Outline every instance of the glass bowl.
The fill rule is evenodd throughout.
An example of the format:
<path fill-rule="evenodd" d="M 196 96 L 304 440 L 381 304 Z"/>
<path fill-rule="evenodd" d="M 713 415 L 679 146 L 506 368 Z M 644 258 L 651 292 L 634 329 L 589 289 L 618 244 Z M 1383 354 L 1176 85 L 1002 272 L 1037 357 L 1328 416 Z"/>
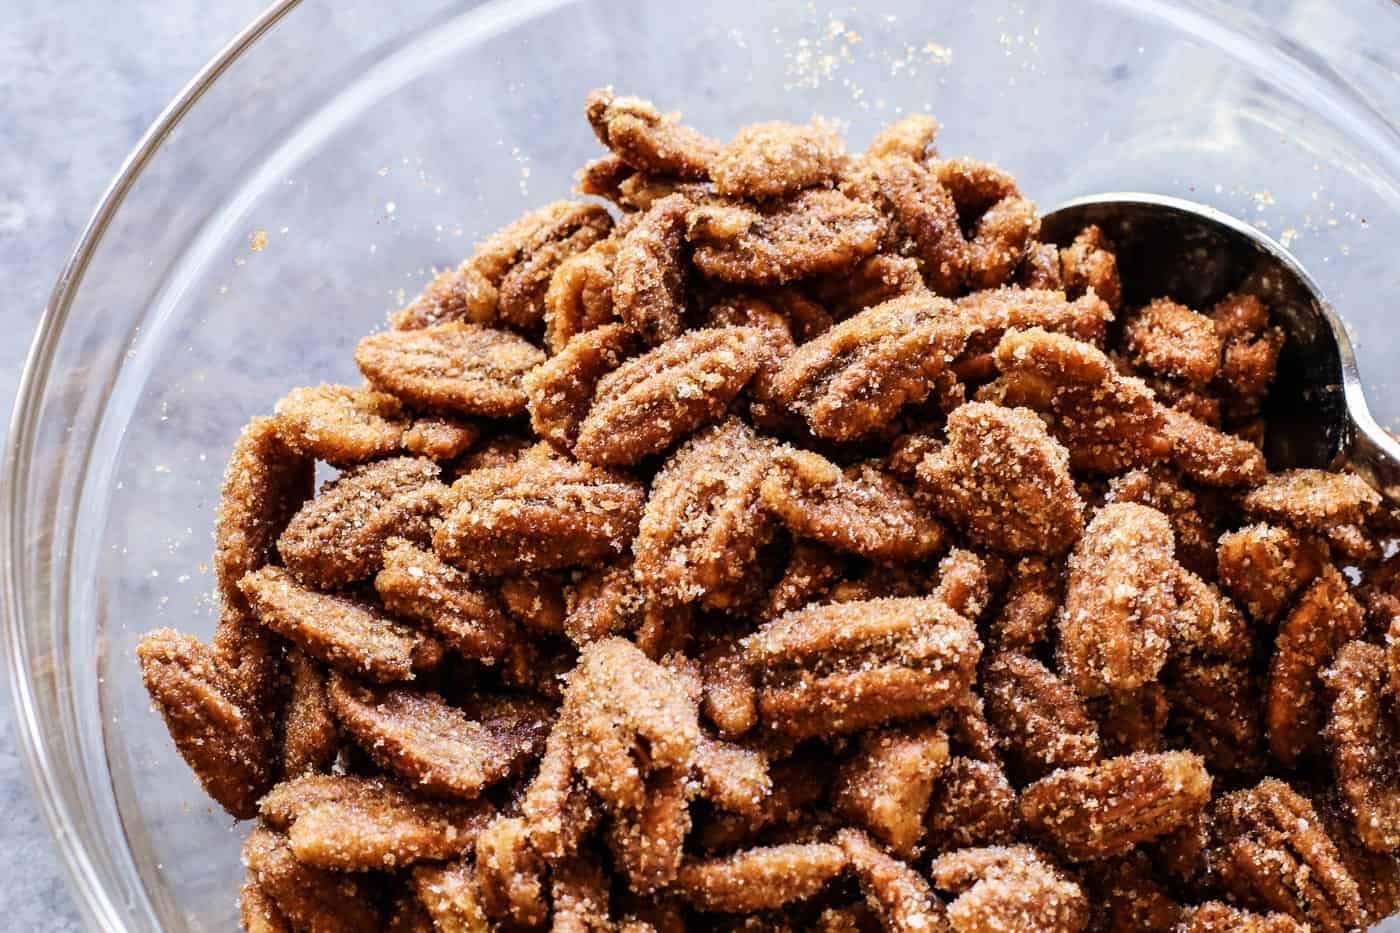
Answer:
<path fill-rule="evenodd" d="M 224 458 L 241 425 L 297 383 L 355 379 L 351 347 L 440 267 L 458 261 L 477 239 L 530 206 L 568 194 L 573 170 L 599 151 L 580 114 L 585 91 L 606 84 L 652 97 L 718 137 L 757 119 L 840 116 L 857 146 L 898 113 L 925 109 L 942 119 L 941 151 L 997 159 L 1043 207 L 1091 191 L 1146 190 L 1204 201 L 1256 223 L 1298 254 L 1353 326 L 1370 398 L 1383 425 L 1400 415 L 1394 298 L 1400 294 L 1400 130 L 1400 10 L 1387 0 L 1228 3 L 1209 0 L 807 3 L 506 0 L 473 5 L 422 0 L 278 3 L 232 43 L 161 116 L 106 194 L 58 283 L 28 363 L 6 451 L 3 544 L 5 632 L 19 730 L 42 804 L 87 917 L 98 928 L 129 931 L 228 929 L 235 924 L 240 827 L 207 802 L 145 699 L 132 652 L 139 632 L 169 624 L 207 635 L 212 631 L 211 524 Z"/>

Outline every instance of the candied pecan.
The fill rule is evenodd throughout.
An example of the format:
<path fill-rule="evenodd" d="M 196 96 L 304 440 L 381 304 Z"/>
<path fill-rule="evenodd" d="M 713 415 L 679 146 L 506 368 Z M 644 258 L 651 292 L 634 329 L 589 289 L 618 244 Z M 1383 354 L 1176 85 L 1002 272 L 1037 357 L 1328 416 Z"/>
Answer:
<path fill-rule="evenodd" d="M 373 933 L 381 928 L 381 916 L 365 887 L 351 875 L 302 864 L 293 854 L 284 836 L 259 826 L 252 831 L 244 842 L 242 856 L 249 873 L 249 879 L 275 906 L 293 930 L 358 932 Z"/>
<path fill-rule="evenodd" d="M 864 832 L 844 828 L 837 835 L 837 840 L 859 882 L 867 903 L 875 910 L 884 929 L 898 933 L 926 933 L 943 928 L 945 920 L 943 906 L 922 876 L 907 864 L 886 854 Z"/>
<path fill-rule="evenodd" d="M 741 644 L 735 639 L 725 639 L 717 642 L 701 656 L 703 678 L 702 711 L 722 736 L 731 738 L 744 734 L 757 723 L 757 690 L 753 674 L 743 662 Z"/>
<path fill-rule="evenodd" d="M 890 218 L 884 236 L 886 250 L 915 260 L 929 288 L 941 295 L 954 295 L 963 284 L 968 272 L 970 248 L 959 225 L 958 211 L 952 197 L 927 167 L 906 156 L 865 158 L 842 182 L 842 190 L 849 196 L 871 205 Z"/>
<path fill-rule="evenodd" d="M 624 221 L 618 224 L 618 235 L 624 235 L 630 228 L 626 224 L 640 222 L 644 212 L 650 210 L 657 202 L 674 195 L 679 195 L 692 203 L 704 201 L 712 195 L 708 185 L 698 182 L 688 182 L 661 176 L 638 173 L 626 179 L 619 186 L 619 204 L 625 209 L 634 213 L 624 215 Z"/>
<path fill-rule="evenodd" d="M 909 114 L 886 126 L 876 133 L 866 151 L 867 156 L 877 158 L 896 155 L 903 155 L 919 161 L 936 154 L 932 144 L 940 128 L 939 122 L 929 114 Z"/>
<path fill-rule="evenodd" d="M 1340 649 L 1334 663 L 1322 676 L 1332 698 L 1331 715 L 1325 731 L 1339 788 L 1352 813 L 1354 829 L 1361 842 L 1373 852 L 1400 853 L 1400 770 L 1397 766 L 1395 751 L 1400 739 L 1400 722 L 1391 712 L 1387 688 L 1388 668 L 1385 648 L 1354 640 Z"/>
<path fill-rule="evenodd" d="M 530 343 L 510 333 L 460 321 L 453 321 L 421 329 L 386 331 L 363 338 L 355 350 L 355 360 L 362 373 L 377 388 L 415 406 L 461 414 L 506 417 L 525 411 L 527 400 L 522 384 L 524 375 L 545 360 L 545 355 Z"/>
<path fill-rule="evenodd" d="M 810 287 L 819 304 L 827 310 L 834 320 L 845 319 L 865 309 L 895 298 L 926 289 L 917 263 L 912 259 L 884 253 L 878 253 L 864 259 L 853 267 L 838 274 L 813 280 Z M 829 325 L 819 331 L 796 335 L 800 342 L 806 342 L 827 329 Z"/>
<path fill-rule="evenodd" d="M 573 643 L 581 647 L 605 637 L 632 632 L 639 644 L 648 639 L 666 641 L 668 635 L 676 635 L 687 626 L 690 607 L 670 605 L 661 600 L 648 600 L 635 575 L 632 561 L 625 559 L 607 566 L 595 569 L 577 579 L 567 590 L 564 631 Z M 643 652 L 654 658 L 666 652 L 654 652 L 643 646 Z"/>
<path fill-rule="evenodd" d="M 330 681 L 329 693 L 332 706 L 343 727 L 369 757 L 388 770 L 430 792 L 469 799 L 477 796 L 488 786 L 517 772 L 542 750 L 551 710 L 541 701 L 524 698 L 482 697 L 476 719 L 465 710 L 450 706 L 438 694 L 358 684 L 337 674 Z"/>
<path fill-rule="evenodd" d="M 692 261 L 705 276 L 736 284 L 774 285 L 846 269 L 877 250 L 886 225 L 883 218 L 872 208 L 832 189 L 811 189 L 753 206 L 716 200 L 694 205 L 687 217 L 687 240 L 696 246 Z"/>
<path fill-rule="evenodd" d="M 811 541 L 797 541 L 793 545 L 781 576 L 771 589 L 762 607 L 756 614 L 757 620 L 765 622 L 771 621 L 788 612 L 819 600 L 843 574 L 845 560 L 825 546 Z"/>
<path fill-rule="evenodd" d="M 1211 656 L 1239 659 L 1248 657 L 1253 649 L 1252 633 L 1244 616 L 1219 589 L 1188 570 L 1181 567 L 1174 582 L 1174 591 L 1177 604 L 1172 621 L 1173 650 L 1180 653 L 1195 652 Z"/>
<path fill-rule="evenodd" d="M 982 679 L 988 719 L 1021 774 L 1032 780 L 1060 767 L 1092 764 L 1099 759 L 1099 737 L 1096 725 L 1071 687 L 1037 660 L 1019 654 L 1005 653 L 993 656 L 985 666 Z"/>
<path fill-rule="evenodd" d="M 503 925 L 530 928 L 543 924 L 549 913 L 544 877 L 546 867 L 531 846 L 524 819 L 503 816 L 498 818 L 481 832 L 478 838 L 475 868 L 482 906 L 486 914 Z"/>
<path fill-rule="evenodd" d="M 580 841 L 594 828 L 596 814 L 587 791 L 574 779 L 573 736 L 568 724 L 557 718 L 547 738 L 537 771 L 521 798 L 520 811 L 526 821 L 532 845 L 544 858 L 555 862 L 569 852 L 576 851 Z"/>
<path fill-rule="evenodd" d="M 1016 563 L 1002 604 L 990 627 L 990 643 L 1001 650 L 1027 653 L 1048 639 L 1050 627 L 1062 599 L 1062 585 L 1060 568 L 1041 557 L 1025 557 Z"/>
<path fill-rule="evenodd" d="M 1005 581 L 1005 564 L 994 556 L 981 556 L 967 549 L 958 548 L 951 551 L 939 563 L 937 581 L 932 596 L 959 614 L 973 621 L 978 621 L 989 606 L 994 590 L 999 590 Z"/>
<path fill-rule="evenodd" d="M 1072 469 L 1112 475 L 1163 459 L 1171 452 L 1171 442 L 1165 433 L 1165 409 L 1154 401 L 1151 393 L 1140 381 L 1119 376 L 1106 356 L 1094 346 L 1038 328 L 1010 332 L 998 343 L 994 356 L 1003 377 L 980 391 L 978 399 L 1033 408 L 1049 419 L 1050 432 L 1068 449 Z"/>
<path fill-rule="evenodd" d="M 296 644 L 305 652 L 331 666 L 381 682 L 411 679 L 415 672 L 434 668 L 442 659 L 442 645 L 432 638 L 394 619 L 373 605 L 343 595 L 323 593 L 300 586 L 286 570 L 269 566 L 245 576 L 240 586 L 262 624 Z"/>
<path fill-rule="evenodd" d="M 616 317 L 613 298 L 614 264 L 621 241 L 615 234 L 612 238 L 600 241 L 583 252 L 565 259 L 554 272 L 544 298 L 545 344 L 552 353 L 558 353 L 576 336 L 612 322 Z"/>
<path fill-rule="evenodd" d="M 643 777 L 650 772 L 668 768 L 683 774 L 690 770 L 699 734 L 696 705 L 679 677 L 647 658 L 637 647 L 622 639 L 608 637 L 585 648 L 569 680 L 563 708 L 578 743 L 588 749 L 588 755 L 575 758 L 578 771 L 589 788 L 613 810 L 639 811 L 647 796 Z"/>
<path fill-rule="evenodd" d="M 610 917 L 610 904 L 609 879 L 602 866 L 585 856 L 575 856 L 552 865 L 550 896 L 553 911 L 551 933 L 609 933 L 616 929 Z"/>
<path fill-rule="evenodd" d="M 534 571 L 601 562 L 624 551 L 636 532 L 643 508 L 644 490 L 638 483 L 594 466 L 550 459 L 474 471 L 455 481 L 449 497 L 453 507 L 432 537 L 434 550 L 446 561 L 468 571 L 490 574 Z"/>
<path fill-rule="evenodd" d="M 1045 931 L 1049 933 L 1077 933 L 1089 924 L 1089 905 L 1080 886 L 1038 851 L 1025 845 L 965 849 L 940 855 L 930 867 L 930 874 L 936 887 L 959 895 L 949 906 L 947 912 L 948 924 L 957 933 L 993 933 L 997 931 Z"/>
<path fill-rule="evenodd" d="M 788 448 L 777 453 L 761 488 L 762 505 L 779 517 L 794 535 L 877 560 L 903 562 L 928 557 L 942 546 L 945 534 L 941 525 L 921 508 L 895 481 L 869 465 L 846 471 L 816 453 Z"/>
<path fill-rule="evenodd" d="M 1005 283 L 1020 264 L 1029 246 L 1039 234 L 1040 223 L 1034 203 L 1022 196 L 1014 180 L 1006 173 L 990 163 L 960 158 L 937 162 L 932 167 L 934 175 L 951 196 L 963 225 L 972 231 L 967 241 L 967 283 L 974 289 L 992 288 Z"/>
<path fill-rule="evenodd" d="M 430 459 L 391 458 L 352 468 L 324 485 L 319 495 L 303 506 L 289 522 L 278 541 L 278 550 L 289 571 L 301 582 L 321 588 L 335 588 L 375 574 L 382 564 L 382 552 L 387 541 L 394 537 L 425 544 L 431 532 L 430 521 L 439 514 L 447 489 L 438 479 L 439 469 Z"/>
<path fill-rule="evenodd" d="M 824 769 L 827 762 L 819 762 L 807 755 L 799 754 L 771 764 L 769 773 L 772 791 L 748 812 L 724 811 L 710 811 L 708 819 L 699 823 L 695 836 L 702 849 L 710 850 L 727 849 L 751 843 L 767 829 L 780 830 L 807 818 L 807 810 L 826 795 L 828 775 Z"/>
<path fill-rule="evenodd" d="M 1075 490 L 1066 452 L 1047 432 L 1043 422 L 1030 410 L 973 402 L 960 407 L 947 417 L 947 443 L 918 466 L 917 476 L 931 494 L 927 499 L 943 516 L 978 543 L 1006 552 L 1058 554 L 1070 549 L 1084 532 L 1083 504 Z"/>
<path fill-rule="evenodd" d="M 453 320 L 465 320 L 477 323 L 493 323 L 497 316 L 499 276 L 504 274 L 504 265 L 496 269 L 497 281 L 491 282 L 472 256 L 455 267 L 438 272 L 413 301 L 392 313 L 388 319 L 395 329 L 417 329 Z M 514 231 L 525 217 L 495 234 L 498 239 L 504 233 Z"/>
<path fill-rule="evenodd" d="M 773 790 L 767 757 L 762 751 L 712 738 L 702 733 L 695 750 L 695 771 L 699 786 L 699 795 L 721 809 L 735 813 L 754 814 L 760 812 L 766 799 Z"/>
<path fill-rule="evenodd" d="M 1280 779 L 1266 778 L 1253 788 L 1233 792 L 1214 801 L 1212 866 L 1223 888 L 1248 907 L 1284 912 L 1302 923 L 1329 933 L 1360 929 L 1366 918 L 1356 881 L 1347 870 L 1311 804 Z"/>
<path fill-rule="evenodd" d="M 473 446 L 482 435 L 482 430 L 479 425 L 456 418 L 443 416 L 430 416 L 415 419 L 403 434 L 403 446 L 409 453 L 438 461 L 451 460 L 460 456 Z"/>
<path fill-rule="evenodd" d="M 401 539 L 390 539 L 383 552 L 383 568 L 374 579 L 375 587 L 386 608 L 396 614 L 420 623 L 465 657 L 489 661 L 504 658 L 508 645 L 515 639 L 515 630 L 490 592 L 474 582 L 460 571 L 443 563 L 434 553 Z"/>
<path fill-rule="evenodd" d="M 692 331 L 622 365 L 599 380 L 590 410 L 579 426 L 574 452 L 580 459 L 601 465 L 630 465 L 651 454 L 660 453 L 708 421 L 722 414 L 757 370 L 766 341 L 759 330 L 740 326 Z"/>
<path fill-rule="evenodd" d="M 1084 884 L 1092 898 L 1099 913 L 1091 923 L 1091 929 L 1108 933 L 1173 933 L 1185 910 L 1152 876 L 1151 866 L 1139 852 L 1137 856 L 1092 863 L 1085 873 Z"/>
<path fill-rule="evenodd" d="M 565 581 L 560 574 L 547 572 L 504 579 L 499 583 L 499 593 L 507 614 L 526 631 L 536 636 L 547 637 L 563 634 L 566 612 Z"/>
<path fill-rule="evenodd" d="M 1102 749 L 1107 756 L 1120 756 L 1138 752 L 1159 752 L 1166 748 L 1165 732 L 1170 712 L 1170 708 L 1165 689 L 1160 683 L 1152 682 L 1131 690 L 1112 690 L 1107 695 L 1089 700 L 1087 706 L 1098 722 Z"/>
<path fill-rule="evenodd" d="M 935 713 L 961 700 L 971 685 L 981 647 L 973 624 L 934 598 L 894 598 L 811 607 L 790 613 L 763 627 L 746 641 L 745 660 L 750 667 L 761 672 L 760 715 L 770 728 L 795 738 L 853 732 L 893 720 Z"/>
<path fill-rule="evenodd" d="M 1122 288 L 1113 244 L 1097 225 L 1089 225 L 1077 234 L 1070 246 L 1059 251 L 1058 276 L 1068 296 L 1077 297 L 1091 290 L 1114 311 L 1118 310 L 1122 297 Z"/>
<path fill-rule="evenodd" d="M 1064 673 L 1082 697 L 1098 696 L 1111 689 L 1128 691 L 1155 679 L 1168 656 L 1176 606 L 1174 583 L 1180 570 L 1173 557 L 1173 535 L 1166 517 L 1152 508 L 1129 503 L 1104 505 L 1090 522 L 1082 540 L 1070 558 L 1064 606 L 1059 616 L 1059 662 Z"/>
<path fill-rule="evenodd" d="M 619 203 L 621 184 L 636 173 L 635 169 L 614 153 L 609 152 L 584 164 L 574 175 L 575 183 L 574 189 L 577 193 L 601 197 L 614 202 Z"/>
<path fill-rule="evenodd" d="M 1260 684 L 1247 665 L 1238 661 L 1203 661 L 1193 659 L 1173 666 L 1166 681 L 1172 729 L 1185 747 L 1202 755 L 1212 772 L 1253 773 L 1262 770 L 1264 738 L 1261 711 L 1263 705 Z"/>
<path fill-rule="evenodd" d="M 682 240 L 686 229 L 687 215 L 693 205 L 684 195 L 676 194 L 657 200 L 620 242 L 613 266 L 612 304 L 615 314 L 648 344 L 654 346 L 680 336 L 684 328 L 685 298 L 685 269 L 682 256 Z"/>
<path fill-rule="evenodd" d="M 970 335 L 967 353 L 974 354 L 993 350 L 1007 332 L 1035 327 L 1072 337 L 1077 340 L 1096 345 L 1103 343 L 1107 324 L 1114 317 L 1108 305 L 1096 295 L 1088 294 L 1071 301 L 1060 291 L 1010 286 L 974 292 L 957 299 L 957 313 L 968 324 Z"/>
<path fill-rule="evenodd" d="M 454 466 L 450 475 L 451 479 L 457 479 L 475 470 L 509 465 L 528 458 L 549 459 L 558 457 L 558 450 L 546 442 L 508 432 L 496 435 L 460 459 Z"/>
<path fill-rule="evenodd" d="M 1328 567 L 1304 592 L 1279 627 L 1270 666 L 1265 711 L 1270 751 L 1275 759 L 1287 766 L 1295 765 L 1305 754 L 1319 750 L 1323 715 L 1318 703 L 1321 687 L 1319 676 L 1346 642 L 1359 636 L 1364 628 L 1364 611 L 1350 592 L 1346 579 L 1334 568 Z"/>
<path fill-rule="evenodd" d="M 263 719 L 246 715 L 230 697 L 238 695 L 225 685 L 216 652 L 191 636 L 168 629 L 160 629 L 145 634 L 138 643 L 137 654 L 146 690 L 161 714 L 178 751 L 196 775 L 207 794 L 238 819 L 254 816 L 258 800 L 275 781 L 271 730 Z"/>
<path fill-rule="evenodd" d="M 670 885 L 676 880 L 683 858 L 683 843 L 692 826 L 688 805 L 689 801 L 686 773 L 675 769 L 658 769 L 646 778 L 644 797 L 635 809 L 627 808 L 614 812 L 605 833 L 616 866 L 634 893 L 645 895 L 653 894 Z"/>
<path fill-rule="evenodd" d="M 772 534 L 772 523 L 758 507 L 760 488 L 775 446 L 738 419 L 730 419 L 702 431 L 675 451 L 655 476 L 634 546 L 637 577 L 651 594 L 681 602 L 694 602 L 739 580 Z"/>
<path fill-rule="evenodd" d="M 277 403 L 274 408 L 279 436 L 299 454 L 320 459 L 340 468 L 389 455 L 401 449 L 407 424 L 400 402 L 394 396 L 367 388 L 323 384 L 319 386 L 294 389 Z"/>
<path fill-rule="evenodd" d="M 905 405 L 921 402 L 930 395 L 936 377 L 961 350 L 967 336 L 953 316 L 950 303 L 927 292 L 893 299 L 857 314 L 799 348 L 783 362 L 774 379 L 774 392 L 780 401 L 804 416 L 815 434 L 833 440 L 848 440 L 884 425 Z"/>
<path fill-rule="evenodd" d="M 1179 925 L 1174 928 L 1174 933 L 1304 933 L 1309 928 L 1299 924 L 1284 914 L 1274 913 L 1262 915 L 1232 907 L 1220 901 L 1209 901 L 1192 909 Z"/>
<path fill-rule="evenodd" d="M 925 830 L 925 815 L 937 781 L 949 757 L 948 737 L 938 725 L 928 723 L 870 731 L 862 734 L 856 748 L 838 768 L 833 791 L 833 806 L 837 813 L 866 830 L 886 844 L 900 857 L 909 858 L 915 855 Z"/>
<path fill-rule="evenodd" d="M 1321 573 L 1326 561 L 1326 549 L 1313 538 L 1297 535 L 1287 529 L 1260 523 L 1248 526 L 1220 536 L 1217 554 L 1217 568 L 1221 584 L 1258 621 L 1269 621 L 1284 607 L 1298 590 L 1307 585 Z"/>
<path fill-rule="evenodd" d="M 1199 756 L 1185 752 L 1167 752 L 1156 754 L 1139 753 L 1106 760 L 1099 764 L 1058 770 L 1024 789 L 1019 802 L 1020 815 L 1028 827 L 1070 858 L 1088 860 L 1123 854 L 1137 844 L 1183 826 L 1209 802 L 1212 780 Z"/>
<path fill-rule="evenodd" d="M 1209 807 L 1200 812 L 1184 826 L 1144 845 L 1143 850 L 1148 853 L 1164 874 L 1175 884 L 1188 887 L 1197 886 L 1204 880 L 1208 869 L 1210 838 L 1212 823 Z"/>
<path fill-rule="evenodd" d="M 1106 502 L 1131 502 L 1155 508 L 1169 518 L 1174 533 L 1176 558 L 1187 568 L 1202 576 L 1214 577 L 1216 568 L 1216 532 L 1211 522 L 1206 519 L 1198 495 L 1171 471 L 1155 468 L 1151 470 L 1134 470 L 1110 480 Z"/>
<path fill-rule="evenodd" d="M 612 219 L 600 205 L 575 201 L 556 201 L 530 212 L 492 234 L 459 267 L 439 273 L 418 298 L 390 317 L 396 329 L 421 329 L 460 319 L 477 324 L 493 324 L 498 318 L 534 331 L 543 316 L 543 297 L 553 272 L 562 260 L 584 250 L 608 235 Z"/>
<path fill-rule="evenodd" d="M 471 862 L 466 860 L 442 865 L 418 865 L 412 871 L 411 884 L 417 899 L 423 906 L 430 919 L 426 933 L 437 931 L 441 933 L 490 933 L 491 927 L 482 904 L 482 893 L 475 869 Z"/>
<path fill-rule="evenodd" d="M 1215 305 L 1210 312 L 1210 316 L 1215 324 L 1217 331 L 1223 339 L 1230 340 L 1250 337 L 1258 334 L 1268 327 L 1270 319 L 1269 311 L 1257 295 L 1237 292 L 1226 296 Z"/>
<path fill-rule="evenodd" d="M 1218 430 L 1181 411 L 1158 405 L 1164 421 L 1164 435 L 1171 444 L 1173 463 L 1190 478 L 1205 485 L 1218 486 L 1252 485 L 1264 479 L 1267 473 L 1267 467 L 1261 451 L 1249 441 Z"/>
<path fill-rule="evenodd" d="M 772 308 L 785 325 L 784 331 L 795 341 L 801 343 L 813 339 L 828 330 L 836 323 L 832 313 L 822 304 L 810 298 L 794 286 L 763 289 L 759 299 Z"/>
<path fill-rule="evenodd" d="M 1219 366 L 1222 350 L 1222 341 L 1211 318 L 1166 298 L 1158 298 L 1128 316 L 1124 331 L 1124 345 L 1130 362 L 1135 366 L 1154 374 L 1180 380 L 1196 385 L 1203 385 L 1213 379 Z"/>
<path fill-rule="evenodd" d="M 681 865 L 676 884 L 677 894 L 695 909 L 710 913 L 749 913 L 776 908 L 814 896 L 847 867 L 847 856 L 841 847 L 829 844 L 807 843 L 754 848 L 707 860 L 688 860 Z"/>
<path fill-rule="evenodd" d="M 1362 479 L 1354 473 L 1336 473 L 1311 469 L 1295 469 L 1272 474 L 1244 497 L 1242 504 L 1245 512 L 1251 518 L 1282 523 L 1303 530 L 1324 530 L 1337 525 L 1363 523 L 1380 503 L 1380 496 Z"/>
<path fill-rule="evenodd" d="M 326 770 L 338 751 L 339 735 L 326 692 L 326 675 L 319 665 L 302 651 L 294 648 L 288 650 L 285 660 L 289 685 L 286 706 L 283 712 L 281 743 L 281 774 L 285 779 Z"/>
<path fill-rule="evenodd" d="M 498 282 L 497 315 L 502 322 L 528 332 L 539 333 L 547 315 L 546 297 L 554 274 L 564 261 L 583 252 L 607 238 L 612 228 L 611 216 L 600 205 L 578 202 L 556 202 L 556 212 L 522 244 L 515 260 Z"/>
<path fill-rule="evenodd" d="M 276 704 L 276 648 L 271 637 L 252 616 L 238 584 L 244 575 L 263 566 L 273 558 L 276 540 L 303 502 L 311 497 L 314 487 L 314 461 L 293 451 L 280 436 L 274 418 L 255 418 L 242 430 L 230 454 L 223 477 L 221 496 L 216 515 L 214 569 L 222 610 L 212 643 L 230 697 L 249 717 L 269 719 Z"/>
<path fill-rule="evenodd" d="M 1333 552 L 1337 557 L 1356 564 L 1365 564 L 1379 560 L 1384 554 L 1385 545 L 1370 534 L 1364 526 L 1349 524 L 1331 526 L 1321 533 Z"/>
<path fill-rule="evenodd" d="M 249 881 L 244 883 L 240 890 L 239 911 L 241 928 L 248 933 L 292 933 L 290 922 L 267 893 L 256 883 Z M 430 928 L 424 933 L 432 933 Z"/>
<path fill-rule="evenodd" d="M 600 142 L 638 171 L 689 179 L 704 179 L 720 148 L 717 142 L 678 122 L 677 117 L 660 113 L 651 102 L 637 97 L 614 96 L 609 89 L 596 89 L 588 93 L 585 106 L 586 116 Z"/>
<path fill-rule="evenodd" d="M 769 198 L 834 181 L 845 162 L 845 146 L 832 124 L 819 118 L 804 125 L 778 121 L 751 124 L 740 129 L 731 142 L 722 149 L 710 164 L 710 173 L 718 194 L 738 197 Z"/>
<path fill-rule="evenodd" d="M 1284 332 L 1277 328 L 1270 328 L 1261 335 L 1252 339 L 1235 339 L 1226 342 L 1217 380 L 1227 394 L 1224 402 L 1231 417 L 1240 418 L 1258 414 L 1276 374 L 1279 356 L 1286 341 Z"/>
<path fill-rule="evenodd" d="M 1015 277 L 1015 284 L 1027 288 L 1057 291 L 1067 291 L 1063 278 L 1061 264 L 1061 251 L 1052 243 L 1032 242 L 1028 246 L 1020 267 Z"/>
<path fill-rule="evenodd" d="M 1400 853 L 1391 852 L 1381 853 L 1367 849 L 1355 831 L 1355 822 L 1350 809 L 1338 793 L 1332 792 L 1314 792 L 1308 796 L 1348 872 L 1357 882 L 1359 892 L 1368 915 L 1367 922 L 1376 923 L 1400 912 Z"/>
<path fill-rule="evenodd" d="M 527 398 L 532 427 L 537 434 L 564 450 L 571 449 L 577 439 L 580 426 L 587 416 L 600 381 L 619 367 L 639 347 L 636 335 L 622 324 L 605 324 L 574 337 L 550 359 L 527 374 L 523 383 Z"/>
<path fill-rule="evenodd" d="M 311 775 L 281 783 L 261 800 L 259 812 L 266 825 L 287 834 L 287 842 L 299 862 L 316 867 L 349 871 L 392 868 L 420 861 L 452 858 L 471 850 L 478 834 L 494 814 L 494 808 L 484 800 L 461 803 L 423 800 L 385 779 L 337 775 Z"/>

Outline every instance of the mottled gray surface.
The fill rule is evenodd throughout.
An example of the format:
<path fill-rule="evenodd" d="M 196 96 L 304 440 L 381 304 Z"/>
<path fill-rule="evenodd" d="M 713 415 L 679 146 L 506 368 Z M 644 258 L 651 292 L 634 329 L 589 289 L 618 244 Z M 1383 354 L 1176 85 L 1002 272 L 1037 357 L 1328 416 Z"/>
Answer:
<path fill-rule="evenodd" d="M 214 4 L 185 0 L 125 0 L 117 5 L 95 0 L 6 0 L 0 30 L 0 408 L 8 413 L 31 335 L 70 247 L 117 168 L 149 123 L 201 65 L 261 9 L 264 0 L 227 0 Z M 0 927 L 13 930 L 67 931 L 81 928 L 55 849 L 34 800 L 16 740 L 7 691 L 0 695 L 0 813 L 4 814 L 5 869 L 0 875 Z"/>

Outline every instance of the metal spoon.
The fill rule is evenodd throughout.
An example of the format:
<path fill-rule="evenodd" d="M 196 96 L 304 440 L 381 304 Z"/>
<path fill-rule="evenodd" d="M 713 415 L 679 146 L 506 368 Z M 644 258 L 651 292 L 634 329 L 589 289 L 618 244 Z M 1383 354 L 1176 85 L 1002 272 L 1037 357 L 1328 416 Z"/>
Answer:
<path fill-rule="evenodd" d="M 1400 444 L 1377 425 L 1365 401 L 1352 345 L 1341 321 L 1313 279 L 1283 247 L 1248 224 L 1208 206 L 1176 198 L 1140 193 L 1109 193 L 1073 199 L 1043 217 L 1042 238 L 1064 247 L 1088 224 L 1097 224 L 1114 243 L 1127 305 L 1142 304 L 1163 295 L 1195 308 L 1207 307 L 1233 290 L 1256 294 L 1272 309 L 1274 320 L 1288 335 L 1266 409 L 1266 456 L 1272 469 L 1305 467 L 1354 469 L 1393 504 L 1400 504 Z"/>

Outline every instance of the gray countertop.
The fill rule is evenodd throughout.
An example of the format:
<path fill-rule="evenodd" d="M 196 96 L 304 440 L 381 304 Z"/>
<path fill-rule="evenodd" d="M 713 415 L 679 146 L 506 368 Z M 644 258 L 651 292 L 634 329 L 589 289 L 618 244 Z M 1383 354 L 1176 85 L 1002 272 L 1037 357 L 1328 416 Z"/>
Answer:
<path fill-rule="evenodd" d="M 194 73 L 265 5 L 263 0 L 227 0 L 214 4 L 185 0 L 125 0 L 120 4 L 83 0 L 55 4 L 41 0 L 8 0 L 0 30 L 0 407 L 7 416 L 33 330 L 68 251 L 103 190 L 146 127 Z M 4 814 L 5 871 L 0 876 L 0 927 L 15 930 L 69 931 L 82 927 L 55 850 L 38 810 L 18 747 L 6 692 L 0 693 L 0 813 Z"/>

